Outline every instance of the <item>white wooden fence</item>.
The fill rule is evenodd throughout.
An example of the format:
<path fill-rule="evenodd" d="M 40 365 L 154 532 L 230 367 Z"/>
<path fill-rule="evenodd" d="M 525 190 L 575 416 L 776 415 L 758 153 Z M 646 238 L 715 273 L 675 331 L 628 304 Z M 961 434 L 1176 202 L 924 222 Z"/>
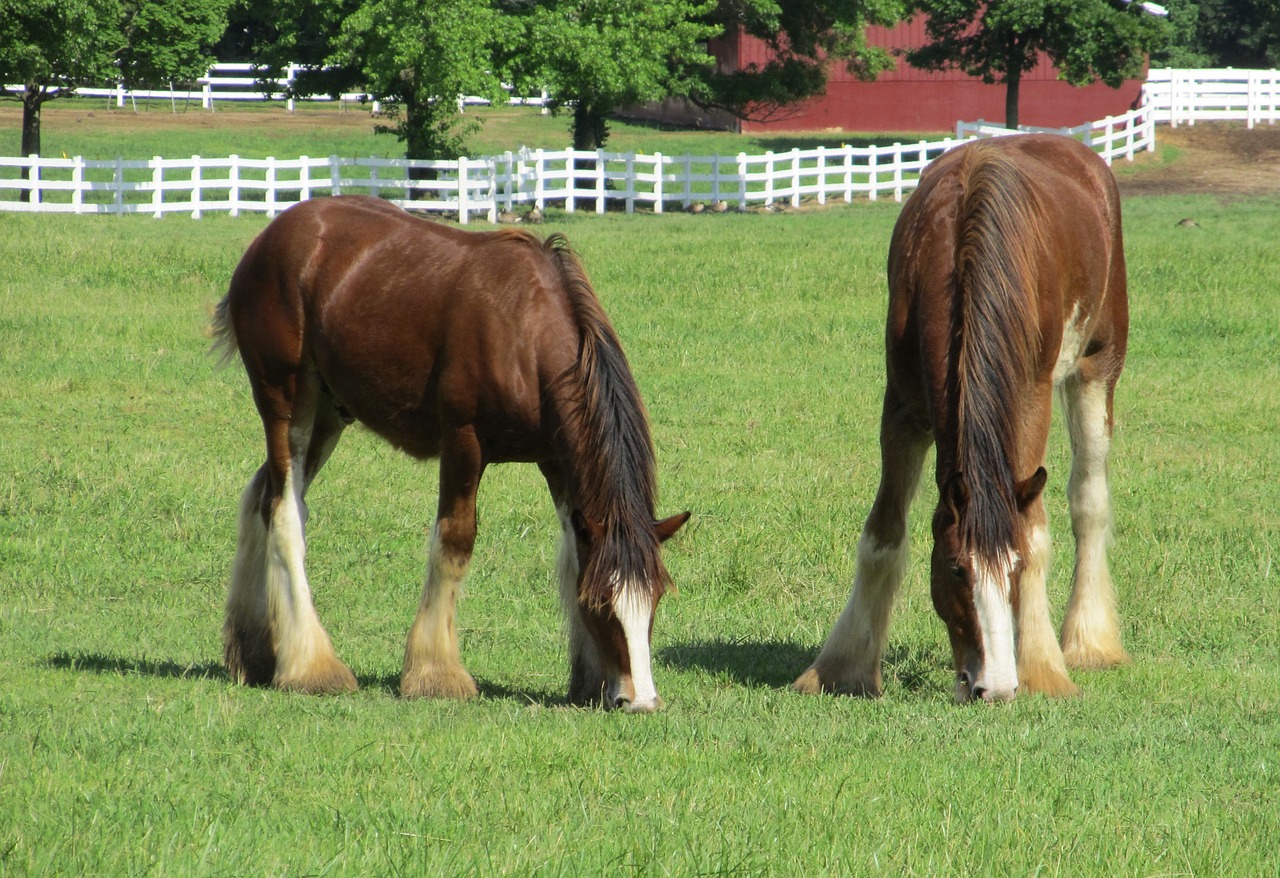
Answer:
<path fill-rule="evenodd" d="M 1194 125 L 1196 121 L 1213 121 L 1226 120 L 1245 121 L 1249 129 L 1259 122 L 1276 123 L 1280 118 L 1280 72 L 1273 70 L 1200 69 L 1151 69 L 1142 91 L 1142 102 L 1150 110 L 1154 121 L 1175 126 L 1182 124 Z"/>
<path fill-rule="evenodd" d="M 215 101 L 283 101 L 291 113 L 295 110 L 297 102 L 324 102 L 332 100 L 328 95 L 313 95 L 297 98 L 290 95 L 290 87 L 304 67 L 296 64 L 288 65 L 279 77 L 271 79 L 261 76 L 262 71 L 251 63 L 221 63 L 214 65 L 189 88 L 180 88 L 173 84 L 167 89 L 129 89 L 122 82 L 110 87 L 84 87 L 76 89 L 76 94 L 82 97 L 106 98 L 120 108 L 138 100 L 162 100 L 187 104 L 198 102 L 203 109 L 215 110 Z M 548 96 L 545 90 L 534 96 L 519 97 L 508 87 L 504 86 L 510 94 L 508 101 L 512 104 L 541 106 L 546 111 Z M 339 102 L 367 104 L 373 112 L 378 112 L 380 103 L 361 91 L 338 95 Z M 464 106 L 487 105 L 491 102 L 481 97 L 459 95 L 457 99 L 460 111 Z M 21 90 L 19 85 L 8 85 L 10 91 Z M 271 88 L 263 89 L 263 82 L 270 84 Z"/>
<path fill-rule="evenodd" d="M 479 215 L 493 221 L 503 212 L 526 206 L 560 205 L 567 210 L 649 209 L 655 213 L 700 202 L 745 210 L 754 205 L 769 206 L 885 197 L 900 201 L 932 159 L 969 138 L 1009 132 L 980 123 L 959 124 L 957 138 L 887 146 L 825 148 L 729 157 L 576 151 L 523 150 L 496 156 L 448 161 L 343 158 L 247 159 L 242 157 L 95 161 L 76 158 L 0 158 L 0 210 L 80 213 L 203 214 L 207 212 L 265 212 L 270 216 L 303 199 L 356 192 L 381 196 L 409 209 L 452 215 L 462 224 Z M 1058 132 L 1083 139 L 1110 161 L 1155 146 L 1150 119 L 1141 111 Z"/>
<path fill-rule="evenodd" d="M 958 122 L 955 137 L 962 139 L 1030 132 L 1044 132 L 1061 134 L 1079 139 L 1093 148 L 1110 164 L 1117 158 L 1124 158 L 1131 161 L 1138 152 L 1155 150 L 1155 125 L 1149 108 L 1144 106 L 1120 116 L 1109 116 L 1097 122 L 1089 122 L 1073 128 L 1052 129 L 1023 126 L 1014 131 L 980 120 L 974 123 Z"/>
<path fill-rule="evenodd" d="M 906 145 L 826 148 L 737 156 L 675 156 L 571 150 L 523 150 L 490 157 L 444 161 L 345 158 L 247 159 L 242 157 L 95 161 L 82 158 L 0 158 L 0 210 L 81 213 L 187 213 L 196 218 L 210 211 L 276 213 L 295 202 L 316 196 L 358 192 L 384 197 L 407 208 L 453 215 L 463 224 L 476 215 L 496 220 L 500 211 L 557 205 L 569 211 L 647 208 L 656 213 L 700 201 L 746 209 L 752 205 L 800 204 L 804 199 L 853 201 L 854 196 L 903 198 L 928 162 L 960 141 L 947 140 Z"/>

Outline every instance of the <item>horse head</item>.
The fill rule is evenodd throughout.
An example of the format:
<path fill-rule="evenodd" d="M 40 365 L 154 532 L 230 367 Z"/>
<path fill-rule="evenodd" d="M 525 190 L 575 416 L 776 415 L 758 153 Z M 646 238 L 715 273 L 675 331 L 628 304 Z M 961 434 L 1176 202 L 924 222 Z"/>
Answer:
<path fill-rule="evenodd" d="M 650 713 L 663 706 L 653 681 L 650 653 L 651 636 L 657 605 L 671 581 L 657 547 L 676 533 L 691 515 L 686 512 L 640 526 L 644 533 L 621 534 L 618 525 L 607 526 L 576 511 L 571 516 L 578 552 L 578 606 L 585 629 L 596 646 L 602 679 L 587 681 L 586 687 L 597 691 L 576 693 L 601 698 L 606 708 L 621 708 L 630 713 Z M 644 563 L 620 563 L 621 558 L 644 559 Z M 623 570 L 642 570 L 646 573 L 624 573 Z"/>
<path fill-rule="evenodd" d="M 1048 476 L 1042 466 L 1031 477 L 1014 485 L 1015 509 L 1011 509 L 1013 543 L 1002 547 L 978 546 L 966 534 L 972 532 L 970 519 L 975 513 L 970 500 L 970 488 L 963 473 L 955 473 L 942 484 L 932 524 L 934 544 L 931 560 L 931 594 L 935 610 L 945 624 L 951 641 L 956 678 L 955 699 L 962 704 L 970 701 L 1003 702 L 1014 700 L 1018 689 L 1016 614 L 1026 551 L 1021 512 L 1041 494 Z"/>

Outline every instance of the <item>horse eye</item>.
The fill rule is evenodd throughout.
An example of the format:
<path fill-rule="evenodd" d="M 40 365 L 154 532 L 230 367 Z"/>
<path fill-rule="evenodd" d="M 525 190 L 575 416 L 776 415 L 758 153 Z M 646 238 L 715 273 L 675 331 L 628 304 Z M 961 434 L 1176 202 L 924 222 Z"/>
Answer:
<path fill-rule="evenodd" d="M 955 579 L 963 581 L 966 579 L 966 573 L 965 568 L 959 565 L 953 565 L 951 568 L 951 574 Z"/>

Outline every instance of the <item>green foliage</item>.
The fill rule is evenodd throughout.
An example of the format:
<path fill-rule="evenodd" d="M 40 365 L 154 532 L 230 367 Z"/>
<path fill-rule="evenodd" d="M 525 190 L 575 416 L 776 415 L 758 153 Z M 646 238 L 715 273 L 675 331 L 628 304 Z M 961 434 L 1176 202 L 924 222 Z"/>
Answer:
<path fill-rule="evenodd" d="M 825 92 L 829 64 L 842 63 L 851 72 L 868 80 L 894 64 L 890 55 L 884 50 L 866 45 L 865 28 L 867 24 L 892 25 L 904 15 L 901 0 L 809 0 L 779 4 L 771 0 L 722 0 L 711 18 L 728 34 L 741 27 L 742 32 L 767 42 L 773 57 L 763 66 L 752 63 L 745 69 L 727 73 L 715 72 L 708 78 L 706 91 L 699 97 L 702 103 L 727 110 L 744 118 L 766 118 L 784 106 Z"/>
<path fill-rule="evenodd" d="M 122 30 L 124 46 L 119 55 L 119 74 L 127 86 L 138 88 L 166 86 L 172 83 L 191 83 L 204 74 L 210 65 L 218 60 L 211 50 L 227 27 L 226 11 L 231 0 L 123 0 Z"/>
<path fill-rule="evenodd" d="M 1199 0 L 1195 34 L 1189 49 L 1200 54 L 1209 62 L 1198 66 L 1253 68 L 1272 68 L 1280 66 L 1280 3 L 1275 0 Z"/>
<path fill-rule="evenodd" d="M 608 135 L 607 117 L 617 108 L 688 94 L 713 61 L 705 52 L 705 40 L 718 31 L 698 20 L 712 9 L 711 0 L 541 0 L 520 18 L 525 30 L 518 51 L 509 62 L 517 81 L 544 86 L 551 94 L 554 108 L 573 107 L 572 141 L 577 149 L 603 147 Z"/>
<path fill-rule="evenodd" d="M 1077 86 L 1100 80 L 1115 88 L 1125 79 L 1141 75 L 1148 52 L 1164 47 L 1167 37 L 1165 22 L 1145 12 L 1138 3 L 1125 4 L 1108 0 L 914 0 L 912 10 L 928 15 L 925 29 L 932 42 L 905 54 L 909 64 L 931 70 L 957 68 L 988 83 L 1006 84 L 1006 126 L 1018 126 L 1018 91 L 1022 74 L 1032 69 L 1043 51 L 1059 69 L 1063 79 Z"/>
<path fill-rule="evenodd" d="M 225 29 L 226 0 L 11 0 L 0 0 L 0 83 L 20 83 L 24 112 L 21 153 L 40 153 L 40 107 L 50 98 L 72 94 L 77 87 L 114 82 L 121 74 L 131 85 L 144 85 L 191 79 L 203 72 L 211 57 L 209 49 Z"/>

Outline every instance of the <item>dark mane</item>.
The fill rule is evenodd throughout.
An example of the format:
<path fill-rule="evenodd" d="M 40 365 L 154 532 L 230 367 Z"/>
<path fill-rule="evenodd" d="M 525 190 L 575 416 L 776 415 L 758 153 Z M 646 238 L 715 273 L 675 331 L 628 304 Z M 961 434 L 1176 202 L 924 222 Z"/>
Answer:
<path fill-rule="evenodd" d="M 959 216 L 956 258 L 956 331 L 959 353 L 956 375 L 958 390 L 958 434 L 957 465 L 968 491 L 967 513 L 958 524 L 962 550 L 975 553 L 989 562 L 1004 560 L 1008 549 L 1015 548 L 1017 508 L 1013 462 L 1024 398 L 1039 341 L 1037 314 L 1033 301 L 1035 260 L 1042 238 L 1037 200 L 1022 174 L 1007 156 L 993 149 L 973 149 L 973 158 L 962 171 L 964 190 Z"/>
<path fill-rule="evenodd" d="M 658 589 L 667 585 L 651 526 L 657 498 L 655 454 L 643 403 L 620 342 L 578 260 L 564 236 L 556 232 L 544 241 L 543 250 L 559 269 L 581 339 L 578 363 L 556 381 L 574 403 L 568 413 L 570 440 L 579 443 L 579 467 L 571 476 L 574 497 L 583 514 L 604 526 L 604 538 L 591 563 L 598 569 L 584 571 L 589 600 L 606 603 L 613 593 L 610 578 L 615 572 L 623 582 Z"/>

